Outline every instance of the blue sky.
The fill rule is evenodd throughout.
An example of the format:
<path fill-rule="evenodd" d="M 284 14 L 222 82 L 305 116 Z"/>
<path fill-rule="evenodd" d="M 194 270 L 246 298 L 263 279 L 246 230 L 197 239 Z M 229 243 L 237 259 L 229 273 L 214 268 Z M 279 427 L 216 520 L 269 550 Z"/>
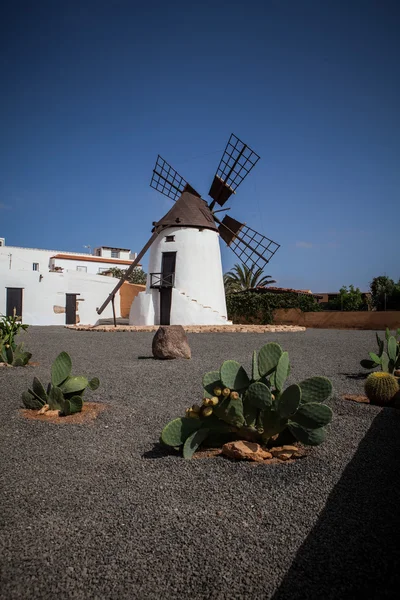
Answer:
<path fill-rule="evenodd" d="M 180 1 L 141 3 L 130 0 L 47 0 L 34 1 L 8 0 L 0 11 L 0 80 L 3 86 L 0 98 L 0 233 L 8 245 L 82 251 L 84 245 L 115 245 L 139 251 L 150 235 L 151 224 L 169 209 L 172 203 L 148 186 L 158 152 L 205 197 L 230 132 L 234 132 L 262 157 L 231 203 L 231 214 L 282 245 L 265 270 L 283 286 L 331 292 L 351 283 L 366 290 L 372 277 L 386 273 L 397 280 L 400 276 L 398 252 L 400 168 L 400 110 L 399 55 L 400 6 L 396 0 L 269 0 L 238 3 L 205 0 L 193 3 Z M 229 249 L 222 248 L 223 270 L 231 268 L 237 259 Z"/>

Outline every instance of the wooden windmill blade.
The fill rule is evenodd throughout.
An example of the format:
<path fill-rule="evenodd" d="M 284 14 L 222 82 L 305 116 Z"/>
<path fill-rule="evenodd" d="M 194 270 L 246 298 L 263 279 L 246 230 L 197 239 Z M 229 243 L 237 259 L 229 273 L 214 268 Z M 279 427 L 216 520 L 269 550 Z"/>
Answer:
<path fill-rule="evenodd" d="M 152 187 L 174 201 L 178 199 L 185 190 L 199 197 L 200 195 L 176 170 L 159 155 L 158 155 L 151 179 L 150 186 Z"/>
<path fill-rule="evenodd" d="M 229 139 L 216 172 L 208 195 L 214 200 L 209 207 L 212 209 L 216 202 L 222 207 L 229 198 L 248 175 L 260 158 L 253 150 L 232 133 Z"/>
<path fill-rule="evenodd" d="M 264 269 L 265 266 L 280 247 L 280 245 L 249 227 L 245 223 L 241 223 L 230 216 L 226 215 L 222 221 L 218 220 L 214 214 L 214 218 L 219 224 L 218 230 L 221 238 L 225 241 L 239 259 L 244 264 L 249 268 L 259 268 Z"/>

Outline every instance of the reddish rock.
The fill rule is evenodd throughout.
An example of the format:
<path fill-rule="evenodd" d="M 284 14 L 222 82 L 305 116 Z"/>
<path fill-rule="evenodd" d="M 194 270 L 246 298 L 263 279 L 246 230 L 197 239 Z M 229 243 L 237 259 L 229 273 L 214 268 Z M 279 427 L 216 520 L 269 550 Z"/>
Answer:
<path fill-rule="evenodd" d="M 191 359 L 191 351 L 189 346 L 184 328 L 179 325 L 173 325 L 171 326 L 162 326 L 159 328 L 154 336 L 152 344 L 152 352 L 154 357 L 158 359 L 169 359 L 182 358 Z"/>
<path fill-rule="evenodd" d="M 262 449 L 259 444 L 246 441 L 235 441 L 224 444 L 222 448 L 222 453 L 231 458 L 242 460 L 249 460 L 257 462 L 261 462 L 267 459 L 272 459 L 272 454 Z"/>

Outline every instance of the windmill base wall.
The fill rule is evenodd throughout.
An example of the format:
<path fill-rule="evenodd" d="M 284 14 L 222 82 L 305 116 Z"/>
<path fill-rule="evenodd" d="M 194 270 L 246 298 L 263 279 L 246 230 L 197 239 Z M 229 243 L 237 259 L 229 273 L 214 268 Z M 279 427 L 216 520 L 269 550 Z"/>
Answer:
<path fill-rule="evenodd" d="M 172 289 L 172 297 L 170 317 L 170 324 L 191 325 L 215 325 L 228 324 L 218 232 L 205 228 L 176 226 L 165 228 L 159 235 L 151 246 L 148 269 L 149 273 L 145 292 L 138 295 L 132 303 L 129 321 L 131 325 L 160 325 L 160 291 L 151 287 L 151 274 L 160 275 L 163 269 L 163 257 L 165 253 L 174 253 L 176 258 L 174 285 Z"/>
<path fill-rule="evenodd" d="M 177 289 L 173 288 L 172 293 L 170 320 L 171 325 L 230 325 L 233 324 L 212 308 L 204 307 L 195 300 L 189 298 Z M 159 298 L 160 294 L 158 290 L 152 290 L 139 293 L 132 303 L 130 312 L 129 321 L 130 325 L 160 325 L 159 312 Z"/>

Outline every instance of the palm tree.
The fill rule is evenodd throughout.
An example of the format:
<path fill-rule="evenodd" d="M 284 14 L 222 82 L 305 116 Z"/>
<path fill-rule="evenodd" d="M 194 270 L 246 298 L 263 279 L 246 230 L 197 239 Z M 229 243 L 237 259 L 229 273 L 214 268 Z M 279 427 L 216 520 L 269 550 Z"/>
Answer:
<path fill-rule="evenodd" d="M 275 280 L 270 279 L 271 275 L 263 275 L 263 269 L 254 266 L 250 268 L 245 265 L 235 264 L 232 270 L 224 275 L 224 284 L 226 293 L 232 293 L 252 289 L 256 287 L 263 287 L 275 283 Z"/>

